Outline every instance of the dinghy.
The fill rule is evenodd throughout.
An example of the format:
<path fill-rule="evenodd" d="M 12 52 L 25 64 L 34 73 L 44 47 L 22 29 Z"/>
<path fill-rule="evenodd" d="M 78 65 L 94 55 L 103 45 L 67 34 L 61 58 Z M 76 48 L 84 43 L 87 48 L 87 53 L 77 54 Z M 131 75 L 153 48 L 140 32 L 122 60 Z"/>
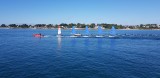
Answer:
<path fill-rule="evenodd" d="M 97 35 L 94 37 L 100 38 L 104 37 L 102 34 L 102 30 L 101 26 L 98 26 L 98 35 Z"/>
<path fill-rule="evenodd" d="M 70 34 L 73 34 L 69 37 L 81 37 L 82 35 L 78 33 L 76 33 L 75 26 L 73 26 L 72 29 L 72 33 Z"/>
<path fill-rule="evenodd" d="M 89 34 L 88 26 L 86 26 L 85 31 L 85 35 L 81 37 L 90 37 Z"/>
<path fill-rule="evenodd" d="M 113 38 L 118 38 L 117 34 L 116 36 L 116 31 L 114 26 L 113 25 L 111 29 L 108 37 Z"/>

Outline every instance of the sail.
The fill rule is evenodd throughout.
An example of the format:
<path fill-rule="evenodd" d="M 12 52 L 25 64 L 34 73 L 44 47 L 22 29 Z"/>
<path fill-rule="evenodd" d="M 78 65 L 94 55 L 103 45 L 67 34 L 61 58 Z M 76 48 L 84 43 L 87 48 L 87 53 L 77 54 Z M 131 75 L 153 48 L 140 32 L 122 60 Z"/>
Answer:
<path fill-rule="evenodd" d="M 70 34 L 76 34 L 75 27 L 74 25 L 72 28 L 72 33 Z"/>
<path fill-rule="evenodd" d="M 110 31 L 110 35 L 116 35 L 115 27 L 113 25 Z"/>
<path fill-rule="evenodd" d="M 102 30 L 101 26 L 98 26 L 98 35 L 102 35 Z"/>
<path fill-rule="evenodd" d="M 86 26 L 85 30 L 85 34 L 88 35 L 89 35 L 89 33 L 88 26 Z"/>
<path fill-rule="evenodd" d="M 61 35 L 61 28 L 62 27 L 58 26 L 58 35 Z"/>

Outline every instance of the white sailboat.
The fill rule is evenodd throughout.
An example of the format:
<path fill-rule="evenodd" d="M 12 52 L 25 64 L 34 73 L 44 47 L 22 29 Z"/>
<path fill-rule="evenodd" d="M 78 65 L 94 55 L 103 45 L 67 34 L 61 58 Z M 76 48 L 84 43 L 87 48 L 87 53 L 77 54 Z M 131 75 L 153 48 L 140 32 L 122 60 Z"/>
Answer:
<path fill-rule="evenodd" d="M 58 33 L 57 37 L 62 37 L 61 32 L 61 28 L 62 27 L 58 26 Z"/>

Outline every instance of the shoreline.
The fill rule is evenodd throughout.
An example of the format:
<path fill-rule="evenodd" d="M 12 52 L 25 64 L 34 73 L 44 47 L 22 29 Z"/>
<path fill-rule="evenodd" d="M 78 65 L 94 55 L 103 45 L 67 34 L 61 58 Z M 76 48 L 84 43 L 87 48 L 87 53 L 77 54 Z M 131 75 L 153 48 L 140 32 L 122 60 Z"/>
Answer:
<path fill-rule="evenodd" d="M 50 29 L 59 29 L 57 28 L 1 28 L 0 26 L 0 29 L 34 29 L 32 30 L 43 29 L 41 30 L 45 29 L 43 30 Z M 118 30 L 160 30 L 160 29 L 115 29 Z M 73 28 L 61 28 L 64 30 L 71 30 Z M 85 30 L 85 28 L 74 28 L 77 30 Z M 87 29 L 94 30 L 98 30 L 95 28 L 89 28 Z M 102 29 L 103 30 L 111 30 L 109 29 L 104 29 L 106 28 Z"/>

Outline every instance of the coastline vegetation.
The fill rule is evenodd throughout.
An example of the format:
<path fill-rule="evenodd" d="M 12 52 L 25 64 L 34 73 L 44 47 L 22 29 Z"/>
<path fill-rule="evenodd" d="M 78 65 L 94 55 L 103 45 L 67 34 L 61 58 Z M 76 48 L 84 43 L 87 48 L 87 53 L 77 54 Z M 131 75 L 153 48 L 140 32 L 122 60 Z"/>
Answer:
<path fill-rule="evenodd" d="M 76 28 L 85 28 L 85 26 L 88 26 L 90 28 L 97 28 L 97 26 L 102 26 L 103 29 L 109 29 L 113 26 L 115 26 L 116 29 L 160 29 L 160 25 L 156 24 L 147 24 L 133 25 L 125 25 L 111 24 L 104 23 L 98 24 L 97 25 L 94 23 L 89 24 L 85 24 L 77 23 L 78 24 L 72 23 L 68 24 L 64 23 L 60 23 L 62 24 L 57 25 L 59 24 L 52 25 L 54 24 L 33 24 L 35 25 L 27 24 L 7 24 L 9 25 L 5 24 L 1 24 L 0 27 L 1 28 L 9 28 L 13 29 L 18 28 L 24 28 L 39 29 L 51 29 L 58 28 L 59 25 L 64 29 L 72 28 L 72 26 L 76 26 Z"/>

